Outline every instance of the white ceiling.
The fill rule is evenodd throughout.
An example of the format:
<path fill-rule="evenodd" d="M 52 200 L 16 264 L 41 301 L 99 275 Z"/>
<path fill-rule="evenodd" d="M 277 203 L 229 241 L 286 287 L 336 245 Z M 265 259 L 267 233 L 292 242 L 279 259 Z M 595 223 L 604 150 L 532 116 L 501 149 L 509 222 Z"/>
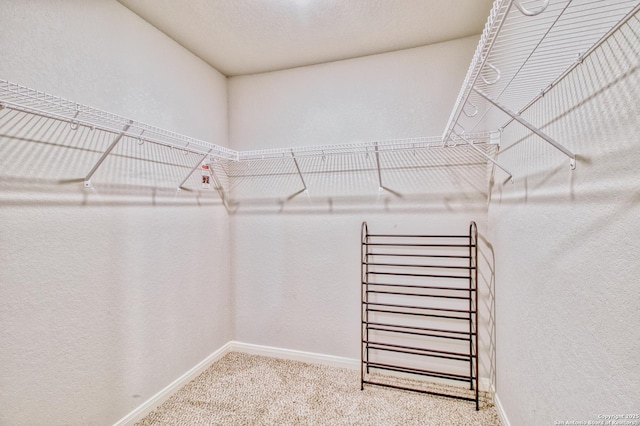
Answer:
<path fill-rule="evenodd" d="M 425 45 L 481 33 L 492 4 L 492 0 L 191 0 L 187 1 L 165 0 L 117 0 L 227 76 L 258 73 L 346 59 Z"/>

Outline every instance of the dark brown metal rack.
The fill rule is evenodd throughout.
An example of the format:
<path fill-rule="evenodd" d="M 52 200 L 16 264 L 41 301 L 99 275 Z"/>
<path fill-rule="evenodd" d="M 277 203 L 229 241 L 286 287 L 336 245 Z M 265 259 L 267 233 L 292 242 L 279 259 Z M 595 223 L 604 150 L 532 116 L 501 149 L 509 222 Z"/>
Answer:
<path fill-rule="evenodd" d="M 367 223 L 363 221 L 361 235 L 361 388 L 366 384 L 383 386 L 473 401 L 479 411 L 478 375 L 477 302 L 477 225 L 471 221 L 468 235 L 429 235 L 369 234 Z M 468 396 L 389 383 L 372 376 L 374 369 L 416 377 L 428 377 L 446 381 L 467 382 L 471 391 Z"/>

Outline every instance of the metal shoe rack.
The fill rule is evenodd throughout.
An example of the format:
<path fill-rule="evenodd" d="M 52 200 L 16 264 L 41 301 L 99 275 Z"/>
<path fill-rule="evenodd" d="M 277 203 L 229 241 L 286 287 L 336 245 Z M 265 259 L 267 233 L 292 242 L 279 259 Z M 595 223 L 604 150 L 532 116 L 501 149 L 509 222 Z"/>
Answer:
<path fill-rule="evenodd" d="M 361 235 L 361 390 L 365 384 L 385 386 L 472 401 L 479 407 L 478 381 L 477 296 L 477 225 L 471 221 L 467 235 L 431 235 L 369 234 L 367 223 L 363 221 Z M 430 387 L 428 382 L 411 380 L 426 377 L 436 382 L 455 383 L 466 382 L 472 392 L 460 394 L 446 392 L 450 387 Z M 411 385 L 403 385 L 407 381 L 400 378 L 410 379 Z"/>

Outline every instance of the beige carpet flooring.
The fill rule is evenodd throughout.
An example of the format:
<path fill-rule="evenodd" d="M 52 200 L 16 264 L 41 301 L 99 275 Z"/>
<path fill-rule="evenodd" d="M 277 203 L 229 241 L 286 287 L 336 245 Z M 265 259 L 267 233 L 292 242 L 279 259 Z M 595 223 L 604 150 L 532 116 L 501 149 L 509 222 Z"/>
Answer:
<path fill-rule="evenodd" d="M 158 425 L 470 425 L 500 425 L 494 406 L 488 402 L 488 396 L 483 394 L 480 412 L 475 410 L 475 403 L 369 385 L 365 385 L 365 391 L 360 390 L 359 371 L 317 365 L 294 361 L 231 352 L 214 364 L 137 424 L 141 426 Z"/>

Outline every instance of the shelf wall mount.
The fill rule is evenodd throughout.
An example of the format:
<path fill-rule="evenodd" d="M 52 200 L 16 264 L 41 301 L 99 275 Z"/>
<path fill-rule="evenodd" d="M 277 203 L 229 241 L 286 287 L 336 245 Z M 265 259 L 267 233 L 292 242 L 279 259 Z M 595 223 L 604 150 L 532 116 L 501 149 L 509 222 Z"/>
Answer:
<path fill-rule="evenodd" d="M 104 161 L 119 142 L 129 129 L 133 122 L 134 121 L 129 121 L 124 127 L 120 133 L 115 138 L 107 149 L 101 156 L 97 162 L 90 171 L 87 175 L 84 180 L 84 188 L 91 188 L 91 179 L 92 177 Z"/>

